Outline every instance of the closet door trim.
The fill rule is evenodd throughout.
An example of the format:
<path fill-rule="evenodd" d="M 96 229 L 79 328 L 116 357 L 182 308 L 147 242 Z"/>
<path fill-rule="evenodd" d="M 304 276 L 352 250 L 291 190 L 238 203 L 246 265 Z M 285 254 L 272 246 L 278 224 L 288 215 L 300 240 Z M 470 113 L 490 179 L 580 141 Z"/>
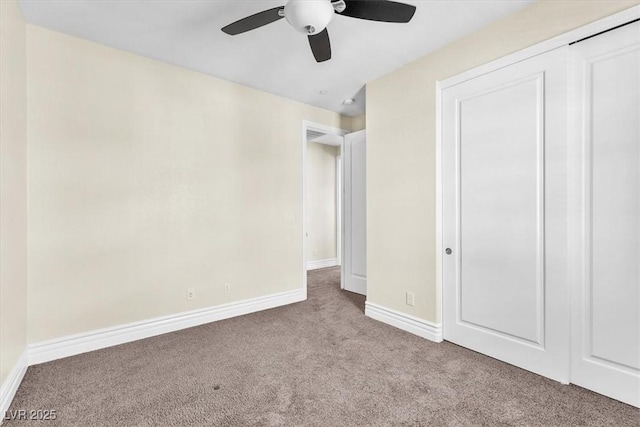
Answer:
<path fill-rule="evenodd" d="M 510 65 L 560 47 L 576 42 L 634 21 L 640 19 L 640 4 L 593 22 L 581 27 L 506 56 L 500 58 L 452 77 L 438 82 L 438 91 L 465 81 Z"/>

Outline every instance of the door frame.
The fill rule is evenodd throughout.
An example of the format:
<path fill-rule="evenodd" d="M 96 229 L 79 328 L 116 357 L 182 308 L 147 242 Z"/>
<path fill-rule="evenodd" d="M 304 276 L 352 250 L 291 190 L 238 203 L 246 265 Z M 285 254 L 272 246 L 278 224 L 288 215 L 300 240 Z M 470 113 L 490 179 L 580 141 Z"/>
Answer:
<path fill-rule="evenodd" d="M 306 236 L 308 231 L 306 221 L 306 188 L 307 180 L 306 176 L 307 172 L 306 162 L 307 158 L 307 131 L 309 130 L 337 136 L 341 138 L 339 154 L 336 161 L 336 166 L 338 163 L 338 158 L 342 166 L 342 155 L 344 147 L 344 140 L 343 136 L 350 132 L 343 129 L 317 123 L 305 120 L 302 121 L 302 154 L 301 158 L 302 164 L 302 174 L 301 179 L 302 187 L 301 191 L 302 199 L 301 215 L 302 227 L 302 285 L 305 301 L 307 297 L 307 240 Z M 341 177 L 340 183 L 336 184 L 341 186 L 338 195 L 339 202 L 337 206 L 338 217 L 336 230 L 337 238 L 337 250 L 336 254 L 339 264 L 343 264 L 341 257 L 343 252 L 342 226 L 344 214 L 342 210 L 343 202 L 343 171 L 341 170 L 338 175 Z M 341 278 L 341 287 L 343 285 Z"/>
<path fill-rule="evenodd" d="M 446 79 L 436 81 L 436 160 L 435 165 L 436 187 L 436 298 L 438 305 L 436 312 L 438 322 L 442 324 L 443 334 L 446 327 L 443 314 L 444 307 L 443 270 L 443 223 L 442 219 L 443 199 L 442 184 L 443 180 L 442 171 L 442 151 L 443 145 L 442 122 L 443 117 L 442 94 L 445 89 L 471 79 L 533 57 L 560 47 L 568 45 L 628 23 L 640 19 L 640 5 L 637 5 L 547 40 Z M 572 103 L 570 98 L 568 104 Z"/>

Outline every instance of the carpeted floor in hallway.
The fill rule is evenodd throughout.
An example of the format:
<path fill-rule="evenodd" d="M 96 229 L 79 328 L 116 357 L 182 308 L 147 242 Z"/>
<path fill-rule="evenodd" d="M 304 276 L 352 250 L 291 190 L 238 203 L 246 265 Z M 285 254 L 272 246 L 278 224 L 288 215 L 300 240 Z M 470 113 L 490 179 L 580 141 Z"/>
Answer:
<path fill-rule="evenodd" d="M 55 410 L 58 418 L 52 421 L 4 421 L 3 426 L 234 426 L 257 425 L 314 426 L 401 425 L 446 426 L 640 426 L 640 410 L 575 386 L 566 386 L 449 343 L 436 344 L 364 317 L 364 297 L 339 290 L 339 268 L 330 268 L 309 272 L 308 300 L 301 303 L 214 323 L 30 367 L 10 409 Z"/>

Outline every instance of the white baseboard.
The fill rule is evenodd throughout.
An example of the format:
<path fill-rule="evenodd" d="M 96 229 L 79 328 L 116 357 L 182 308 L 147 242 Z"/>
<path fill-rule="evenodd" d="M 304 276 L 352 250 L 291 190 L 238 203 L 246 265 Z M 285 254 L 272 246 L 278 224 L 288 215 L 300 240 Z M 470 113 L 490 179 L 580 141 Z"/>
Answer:
<path fill-rule="evenodd" d="M 442 325 L 434 323 L 387 308 L 371 302 L 365 302 L 365 315 L 371 318 L 390 325 L 434 342 L 442 342 Z"/>
<path fill-rule="evenodd" d="M 303 289 L 280 293 L 206 308 L 147 320 L 88 332 L 34 344 L 28 345 L 28 364 L 33 365 L 125 343 L 225 319 L 256 312 L 302 301 L 306 299 L 306 295 Z"/>
<path fill-rule="evenodd" d="M 319 260 L 313 261 L 308 261 L 306 265 L 308 271 L 309 270 L 313 270 L 322 268 L 331 267 L 339 265 L 338 262 L 337 258 L 332 258 L 330 259 Z"/>
<path fill-rule="evenodd" d="M 6 413 L 9 408 L 17 390 L 26 372 L 28 365 L 28 357 L 26 349 L 16 363 L 14 367 L 0 387 L 0 425 L 3 421 Z"/>

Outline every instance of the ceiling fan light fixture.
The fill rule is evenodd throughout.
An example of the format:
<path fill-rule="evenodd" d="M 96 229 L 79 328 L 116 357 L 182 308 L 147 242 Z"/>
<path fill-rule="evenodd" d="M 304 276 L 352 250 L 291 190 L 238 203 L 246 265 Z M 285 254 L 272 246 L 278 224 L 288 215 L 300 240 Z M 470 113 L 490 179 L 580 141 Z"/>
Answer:
<path fill-rule="evenodd" d="M 275 7 L 259 12 L 236 21 L 220 29 L 225 33 L 234 36 L 256 29 L 285 18 L 295 30 L 306 35 L 313 55 L 318 64 L 330 60 L 332 56 L 331 43 L 327 27 L 335 14 L 348 17 L 372 21 L 406 23 L 411 20 L 416 10 L 415 6 L 389 0 L 382 1 L 366 0 L 288 0 L 284 6 Z"/>
<path fill-rule="evenodd" d="M 297 31 L 309 35 L 317 34 L 323 31 L 331 21 L 334 15 L 334 8 L 329 0 L 289 0 L 285 6 L 284 12 L 285 18 L 290 25 Z"/>

